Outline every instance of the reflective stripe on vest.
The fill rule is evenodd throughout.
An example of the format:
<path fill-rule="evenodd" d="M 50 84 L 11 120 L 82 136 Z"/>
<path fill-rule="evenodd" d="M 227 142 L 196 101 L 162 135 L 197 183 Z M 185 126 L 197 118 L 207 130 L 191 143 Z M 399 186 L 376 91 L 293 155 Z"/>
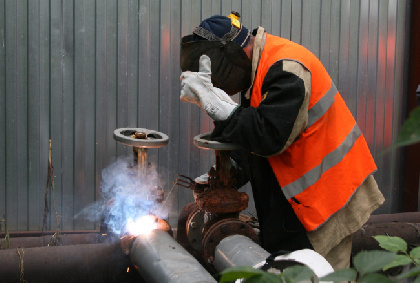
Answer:
<path fill-rule="evenodd" d="M 308 124 L 306 128 L 292 144 L 283 152 L 279 155 L 269 157 L 268 160 L 282 190 L 295 212 L 307 231 L 315 230 L 345 205 L 357 189 L 371 173 L 375 171 L 376 167 L 365 140 L 351 113 L 325 69 L 317 58 L 303 47 L 287 40 L 267 34 L 266 43 L 258 67 L 252 90 L 251 101 L 251 107 L 257 107 L 261 102 L 261 90 L 264 79 L 270 67 L 276 62 L 282 60 L 293 60 L 305 66 L 311 73 L 311 91 L 308 109 Z"/>
<path fill-rule="evenodd" d="M 302 176 L 294 182 L 282 187 L 283 192 L 287 199 L 290 199 L 296 196 L 303 191 L 317 182 L 325 172 L 340 162 L 353 146 L 354 144 L 361 134 L 359 127 L 356 124 L 352 130 L 340 146 L 336 149 L 324 157 L 321 163 Z"/>
<path fill-rule="evenodd" d="M 334 102 L 335 95 L 338 93 L 337 89 L 332 81 L 331 82 L 331 86 L 329 90 L 327 92 L 312 108 L 308 110 L 308 123 L 307 128 L 308 128 L 314 124 L 320 117 L 324 115 Z"/>

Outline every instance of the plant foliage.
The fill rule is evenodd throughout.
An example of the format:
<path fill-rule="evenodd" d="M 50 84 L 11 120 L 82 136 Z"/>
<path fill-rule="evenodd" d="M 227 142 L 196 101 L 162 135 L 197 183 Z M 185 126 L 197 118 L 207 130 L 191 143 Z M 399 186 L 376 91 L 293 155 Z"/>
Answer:
<path fill-rule="evenodd" d="M 241 278 L 243 283 L 264 282 L 270 283 L 275 282 L 287 283 L 300 282 L 306 280 L 312 280 L 312 282 L 318 282 L 332 281 L 336 282 L 343 281 L 348 281 L 362 283 L 381 283 L 396 282 L 403 279 L 409 278 L 413 278 L 415 283 L 420 283 L 420 266 L 417 265 L 420 260 L 420 247 L 416 247 L 409 252 L 407 243 L 402 238 L 380 235 L 376 235 L 375 239 L 383 250 L 362 251 L 353 257 L 353 268 L 339 269 L 319 279 L 310 268 L 305 266 L 294 266 L 287 268 L 280 273 L 271 273 L 250 267 L 246 267 L 242 266 L 229 268 L 222 272 L 220 282 L 232 282 Z M 394 267 L 408 267 L 408 269 L 394 277 L 386 276 L 384 272 Z"/>
<path fill-rule="evenodd" d="M 415 108 L 410 112 L 409 117 L 403 124 L 401 128 L 400 132 L 395 145 L 398 146 L 404 146 L 413 144 L 418 143 L 420 142 L 420 106 L 419 106 Z"/>

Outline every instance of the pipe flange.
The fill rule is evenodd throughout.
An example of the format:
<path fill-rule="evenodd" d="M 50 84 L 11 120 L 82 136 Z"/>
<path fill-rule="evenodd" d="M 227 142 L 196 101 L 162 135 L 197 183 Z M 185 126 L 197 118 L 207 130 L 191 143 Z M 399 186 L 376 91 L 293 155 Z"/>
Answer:
<path fill-rule="evenodd" d="M 120 128 L 115 130 L 113 136 L 115 140 L 123 144 L 140 148 L 159 148 L 164 146 L 168 144 L 169 140 L 168 136 L 160 132 L 143 128 Z M 136 133 L 140 133 L 137 138 Z"/>
<path fill-rule="evenodd" d="M 258 243 L 258 235 L 250 225 L 238 219 L 234 218 L 227 218 L 213 224 L 203 236 L 202 246 L 203 248 L 202 254 L 205 262 L 212 264 L 214 260 L 215 250 L 217 245 L 225 238 L 232 235 L 241 235 L 245 236 L 249 238 L 254 242 Z"/>
<path fill-rule="evenodd" d="M 205 225 L 204 220 L 204 211 L 201 210 L 197 208 L 188 218 L 186 227 L 187 231 L 188 240 L 193 249 L 201 253 L 202 249 L 202 236 L 204 225 Z"/>
<path fill-rule="evenodd" d="M 191 202 L 186 205 L 181 211 L 178 218 L 177 229 L 177 242 L 181 244 L 182 246 L 188 250 L 192 248 L 191 247 L 187 234 L 187 223 L 190 216 L 192 214 L 197 210 L 197 206 L 195 202 Z"/>
<path fill-rule="evenodd" d="M 205 133 L 198 135 L 194 137 L 194 145 L 198 147 L 203 149 L 224 150 L 232 150 L 239 149 L 238 145 L 237 145 L 233 143 L 223 143 L 215 141 L 212 141 L 210 138 L 211 133 L 209 132 L 210 133 Z"/>

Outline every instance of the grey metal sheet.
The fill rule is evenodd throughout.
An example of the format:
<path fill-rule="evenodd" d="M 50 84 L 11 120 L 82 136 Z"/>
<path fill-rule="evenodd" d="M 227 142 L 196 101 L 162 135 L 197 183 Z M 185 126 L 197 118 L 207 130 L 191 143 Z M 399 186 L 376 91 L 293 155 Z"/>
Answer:
<path fill-rule="evenodd" d="M 75 6 L 75 23 L 74 37 L 75 49 L 74 66 L 77 71 L 75 74 L 74 96 L 75 102 L 74 107 L 75 117 L 75 142 L 74 140 L 75 154 L 74 158 L 75 166 L 75 198 L 74 207 L 76 213 L 82 210 L 82 209 L 95 201 L 95 161 L 95 139 L 94 135 L 95 107 L 95 51 L 95 1 L 78 2 Z M 74 220 L 75 225 L 74 229 L 94 229 L 94 225 L 83 217 L 79 217 Z"/>
<path fill-rule="evenodd" d="M 46 184 L 45 180 L 48 170 L 47 163 L 48 165 L 48 159 L 50 132 L 50 126 L 51 122 L 50 117 L 50 100 L 51 88 L 50 79 L 51 75 L 50 64 L 50 22 L 49 18 L 50 12 L 50 4 L 48 0 L 39 1 L 39 15 L 40 19 L 39 24 L 39 39 L 40 49 L 39 56 L 40 58 L 39 73 L 38 77 L 40 81 L 39 84 L 39 113 L 38 117 L 39 129 L 39 145 L 40 145 L 37 159 L 40 167 L 38 176 L 37 177 L 38 183 L 34 185 L 38 193 L 44 191 Z M 35 214 L 36 215 L 43 210 L 44 206 L 38 203 L 30 204 L 33 202 L 29 200 L 29 215 Z M 42 220 L 38 217 L 33 217 L 32 222 L 29 218 L 29 230 L 39 230 Z M 55 194 L 56 201 L 59 203 L 58 210 L 61 206 L 60 200 L 61 198 L 61 191 L 57 191 Z M 32 206 L 33 204 L 36 208 L 35 212 L 33 212 Z M 35 199 L 35 197 L 29 196 L 30 200 Z M 31 182 L 28 187 L 31 188 Z"/>
<path fill-rule="evenodd" d="M 290 39 L 295 42 L 301 44 L 302 36 L 302 7 L 303 5 L 302 0 L 295 0 L 292 2 L 291 11 L 291 37 Z"/>
<path fill-rule="evenodd" d="M 359 40 L 358 63 L 357 74 L 357 113 L 353 113 L 359 126 L 359 127 L 364 135 L 366 132 L 366 102 L 367 98 L 368 78 L 368 72 L 367 68 L 368 58 L 368 48 L 369 10 L 369 1 L 362 1 L 360 9 Z"/>
<path fill-rule="evenodd" d="M 242 0 L 232 0 L 231 3 L 232 1 L 231 6 L 231 11 L 229 11 L 227 12 L 236 11 L 240 12 L 242 8 Z"/>
<path fill-rule="evenodd" d="M 332 39 L 331 36 L 331 30 L 332 26 L 331 21 L 331 0 L 326 0 L 321 3 L 320 26 L 320 51 L 319 58 L 327 70 L 328 71 L 330 63 L 330 44 Z"/>
<path fill-rule="evenodd" d="M 96 32 L 95 40 L 97 45 L 95 57 L 96 65 L 95 91 L 97 95 L 95 102 L 95 111 L 96 115 L 95 120 L 95 152 L 96 156 L 95 165 L 95 175 L 96 191 L 95 195 L 96 199 L 100 199 L 101 195 L 100 187 L 101 177 L 101 171 L 97 169 L 105 168 L 107 165 L 107 144 L 109 139 L 107 130 L 108 126 L 107 116 L 108 112 L 107 106 L 110 101 L 107 100 L 108 94 L 107 89 L 107 68 L 108 64 L 107 55 L 107 48 L 102 48 L 103 46 L 107 47 L 107 28 L 108 10 L 107 12 L 108 1 L 102 1 L 96 4 L 96 20 L 95 24 Z"/>
<path fill-rule="evenodd" d="M 27 59 L 28 61 L 28 20 L 27 16 L 28 12 L 28 8 L 27 3 L 17 1 L 16 17 L 22 19 L 22 23 L 17 25 L 16 36 L 16 82 L 16 103 L 13 108 L 16 113 L 16 126 L 14 130 L 16 131 L 16 138 L 14 141 L 17 145 L 18 149 L 15 156 L 17 163 L 17 168 L 20 172 L 16 179 L 17 205 L 17 229 L 27 229 L 28 204 L 27 206 L 28 198 L 27 190 L 28 182 L 28 164 L 27 160 L 29 139 L 27 134 L 28 132 L 28 77 L 20 75 L 18 74 L 26 74 L 28 71 Z"/>
<path fill-rule="evenodd" d="M 0 135 L 0 219 L 3 219 L 3 217 L 6 213 L 6 184 L 7 186 L 6 177 L 6 117 L 7 119 L 6 110 L 6 49 L 5 45 L 6 39 L 5 30 L 6 32 L 6 18 L 3 16 L 0 21 L 0 133 L 5 133 Z M 5 5 L 0 5 L 0 15 L 5 15 Z"/>
<path fill-rule="evenodd" d="M 291 12 L 292 4 L 292 0 L 282 0 L 281 12 L 279 14 L 281 13 L 281 18 L 280 27 L 281 33 L 278 35 L 280 36 L 287 39 L 291 39 L 291 28 L 292 30 L 291 23 L 292 19 L 291 17 L 292 13 Z"/>
<path fill-rule="evenodd" d="M 331 26 L 330 31 L 331 35 L 329 47 L 330 52 L 329 59 L 329 67 L 328 67 L 330 75 L 333 81 L 337 84 L 338 82 L 338 71 L 339 67 L 338 60 L 339 62 L 340 39 L 340 1 L 331 1 L 330 18 L 330 24 Z"/>
<path fill-rule="evenodd" d="M 311 32 L 312 26 L 312 19 L 311 21 L 312 15 L 312 1 L 303 1 L 302 6 L 302 33 L 301 31 L 302 36 L 300 44 L 309 49 L 310 49 L 311 45 L 311 40 L 312 30 Z"/>
<path fill-rule="evenodd" d="M 214 163 L 214 151 L 197 149 L 192 143 L 195 135 L 213 130 L 213 122 L 200 108 L 180 102 L 179 40 L 203 19 L 215 14 L 227 14 L 234 10 L 240 12 L 243 24 L 251 29 L 262 25 L 269 32 L 301 43 L 321 58 L 366 137 L 378 166 L 375 176 L 388 201 L 377 211 L 382 213 L 399 210 L 399 151 L 381 157 L 381 152 L 394 141 L 400 127 L 404 98 L 408 20 L 410 1 L 404 0 L 365 1 L 347 0 L 278 1 L 228 0 L 202 1 L 188 0 L 121 0 L 98 1 L 92 0 L 54 0 L 26 1 L 10 0 L 0 7 L 0 73 L 0 131 L 4 133 L 0 139 L 0 214 L 5 214 L 12 230 L 41 229 L 44 192 L 47 174 L 48 138 L 52 141 L 56 205 L 61 216 L 63 229 L 88 229 L 96 227 L 93 222 L 73 217 L 87 205 L 100 198 L 101 171 L 119 156 L 132 155 L 131 149 L 117 144 L 111 135 L 116 128 L 133 126 L 152 129 L 168 134 L 170 141 L 168 146 L 148 152 L 149 162 L 156 164 L 167 194 L 177 173 L 195 177 L 209 170 Z M 183 205 L 192 200 L 190 192 L 180 189 L 173 189 L 174 205 L 170 213 L 172 225 Z M 48 228 L 55 228 L 54 215 L 50 208 Z M 251 191 L 249 185 L 244 190 Z"/>
<path fill-rule="evenodd" d="M 247 8 L 251 10 L 251 22 L 249 25 L 249 27 L 251 30 L 258 27 L 261 23 L 262 18 L 261 11 L 261 3 L 258 1 L 251 1 L 249 5 L 245 8 Z"/>
<path fill-rule="evenodd" d="M 199 150 L 200 157 L 200 162 L 198 168 L 200 172 L 197 172 L 197 176 L 209 171 L 211 166 L 215 164 L 214 152 L 210 151 Z M 213 124 L 211 119 L 200 109 L 200 133 L 209 132 L 213 129 Z M 212 1 L 201 1 L 201 18 L 197 24 L 198 24 L 203 20 L 213 15 L 212 10 Z M 191 145 L 195 134 L 191 137 Z M 244 10 L 242 10 L 242 14 L 245 14 Z M 192 171 L 191 174 L 195 174 Z"/>
<path fill-rule="evenodd" d="M 14 105 L 16 104 L 16 85 L 17 83 L 15 74 L 17 73 L 16 60 L 16 38 L 17 28 L 14 19 L 16 12 L 16 2 L 6 2 L 4 18 L 7 29 L 5 32 L 5 50 L 6 54 L 5 59 L 5 71 L 6 88 L 5 90 L 7 95 L 5 101 L 5 118 L 4 122 L 5 126 L 5 182 L 5 201 L 3 204 L 5 208 L 5 216 L 9 225 L 10 229 L 17 229 L 17 213 L 15 212 L 17 208 L 17 198 L 16 181 L 18 170 L 16 159 L 17 145 L 15 141 L 17 138 L 16 130 L 15 113 Z"/>
<path fill-rule="evenodd" d="M 127 21 L 128 25 L 127 30 L 127 51 L 128 59 L 127 72 L 127 76 L 128 106 L 128 126 L 138 126 L 138 114 L 137 107 L 138 109 L 139 92 L 138 79 L 139 67 L 138 63 L 139 49 L 139 23 L 139 4 L 137 0 L 130 0 L 127 7 L 128 11 L 128 17 Z"/>
<path fill-rule="evenodd" d="M 74 67 L 73 62 L 74 53 L 73 46 L 73 5 L 72 1 L 58 2 L 60 1 L 53 1 L 50 6 L 51 16 L 50 22 L 51 36 L 50 66 L 51 70 L 51 90 L 50 99 L 51 103 L 50 118 L 50 135 L 52 143 L 52 162 L 54 167 L 55 173 L 56 205 L 61 217 L 62 228 L 70 230 L 74 228 L 73 223 L 74 213 L 73 206 L 74 178 L 73 174 L 74 170 L 74 152 L 73 139 L 74 135 L 73 112 L 74 103 L 73 94 Z M 54 214 L 50 213 L 48 229 L 51 229 L 51 220 Z"/>
<path fill-rule="evenodd" d="M 159 22 L 157 16 L 159 12 L 159 5 L 158 1 L 140 1 L 139 14 L 139 54 L 138 58 L 139 62 L 139 73 L 138 78 L 139 82 L 138 105 L 138 125 L 147 128 L 157 130 L 159 129 L 159 74 L 160 42 L 159 33 L 160 35 Z M 150 151 L 148 158 L 152 164 L 158 164 L 158 151 Z"/>
<path fill-rule="evenodd" d="M 184 103 L 180 103 L 180 125 L 191 125 L 188 127 L 180 127 L 180 140 L 179 149 L 181 154 L 179 156 L 179 174 L 180 174 L 194 178 L 197 170 L 193 164 L 200 164 L 200 150 L 194 146 L 191 137 L 200 132 L 200 115 L 202 110 L 194 105 Z M 201 5 L 199 1 L 187 0 L 183 0 L 181 6 L 182 6 L 181 15 L 182 20 L 181 27 L 181 35 L 183 36 L 191 34 L 194 28 L 199 25 L 201 19 L 200 14 Z M 193 201 L 191 190 L 177 186 L 174 190 L 178 191 L 178 204 L 179 212 L 188 203 Z M 177 74 L 181 73 L 179 66 Z"/>
<path fill-rule="evenodd" d="M 50 75 L 49 64 L 49 23 L 48 19 L 49 11 L 49 4 L 46 0 L 37 2 L 28 2 L 28 63 L 28 73 L 38 74 L 35 76 L 28 76 L 28 111 L 28 137 L 36 137 L 29 140 L 28 151 L 28 199 L 28 230 L 38 230 L 42 225 L 42 217 L 44 208 L 43 195 L 46 185 L 45 179 L 47 175 L 49 135 L 49 111 L 50 107 L 49 102 L 50 85 L 49 80 Z M 61 196 L 57 192 L 56 196 Z"/>
<path fill-rule="evenodd" d="M 20 2 L 16 3 L 12 2 L 6 2 L 6 27 L 11 27 L 6 33 L 6 81 L 6 131 L 7 135 L 6 144 L 6 215 L 8 222 L 9 229 L 27 229 L 27 192 L 28 172 L 27 157 L 28 139 L 27 132 L 28 128 L 27 111 L 27 89 L 28 85 L 27 76 L 21 75 L 27 73 L 27 7 L 26 3 Z M 21 24 L 16 23 L 15 18 L 21 19 Z"/>
<path fill-rule="evenodd" d="M 399 1 L 393 1 L 391 7 L 396 7 L 397 23 L 396 33 L 395 66 L 395 70 L 400 70 L 395 72 L 395 89 L 392 96 L 393 104 L 392 115 L 393 113 L 392 126 L 393 140 L 395 141 L 400 130 L 400 126 L 405 116 L 405 102 L 407 98 L 407 84 L 408 70 L 407 66 L 410 59 L 408 55 L 410 46 L 406 43 L 409 38 L 410 30 L 410 13 L 412 1 L 408 0 L 401 0 Z M 392 152 L 390 173 L 393 175 L 392 182 L 395 188 L 403 189 L 401 186 L 403 173 L 403 166 L 400 165 L 404 162 L 400 153 L 404 150 L 397 149 L 399 150 Z M 386 207 L 383 211 L 401 211 L 402 207 L 400 199 L 401 199 L 400 191 L 394 191 L 395 196 L 391 202 L 390 207 Z M 418 201 L 419 207 L 420 209 L 420 201 Z"/>
<path fill-rule="evenodd" d="M 393 133 L 393 123 L 394 115 L 393 117 L 395 87 L 399 87 L 395 83 L 396 45 L 396 35 L 398 23 L 397 14 L 397 0 L 390 0 L 389 3 L 387 23 L 388 21 L 388 41 L 387 48 L 386 71 L 386 90 L 385 95 L 383 98 L 385 102 L 384 107 L 385 112 L 384 127 L 384 133 L 383 144 L 385 148 L 388 148 L 394 140 L 396 133 Z M 382 170 L 379 175 L 379 184 L 381 188 L 393 184 L 396 176 L 396 172 L 390 174 L 392 167 L 392 163 L 395 162 L 393 154 L 384 156 L 384 161 L 381 165 Z M 386 211 L 396 207 L 396 203 L 398 203 L 398 196 L 395 190 L 384 190 L 384 197 L 389 200 L 381 209 Z M 404 24 L 402 21 L 400 24 Z"/>
<path fill-rule="evenodd" d="M 367 99 L 366 104 L 366 110 L 365 133 L 364 131 L 365 138 L 372 152 L 374 149 L 374 129 L 376 106 L 375 108 L 376 94 L 377 70 L 377 52 L 378 44 L 377 46 L 378 38 L 378 16 L 379 6 L 377 0 L 371 0 L 369 7 L 369 26 L 367 32 L 369 36 L 367 42 L 368 46 L 367 53 L 367 79 L 368 81 L 366 95 Z"/>
<path fill-rule="evenodd" d="M 320 43 L 321 35 L 324 31 L 321 30 L 321 6 L 322 0 L 314 0 L 310 2 L 312 6 L 311 17 L 311 24 L 310 45 L 306 47 L 316 56 L 320 59 Z"/>
<path fill-rule="evenodd" d="M 339 44 L 338 70 L 339 77 L 335 85 L 339 86 L 339 91 L 345 101 L 351 100 L 352 95 L 349 90 L 349 85 L 350 61 L 349 63 L 350 54 L 349 53 L 350 49 L 350 0 L 341 0 L 340 19 Z M 348 104 L 349 110 L 352 107 Z"/>
<path fill-rule="evenodd" d="M 128 34 L 128 0 L 124 0 L 122 1 L 117 1 L 117 33 L 117 82 L 118 80 L 117 89 L 117 128 L 135 127 L 134 125 L 130 125 L 129 116 L 130 102 L 129 104 L 128 81 L 128 66 L 129 62 L 128 53 L 128 43 L 129 39 Z M 131 148 L 120 144 L 118 144 L 118 155 L 128 155 Z"/>
<path fill-rule="evenodd" d="M 281 15 L 279 11 L 281 10 L 281 2 L 279 1 L 273 1 L 272 4 L 272 34 L 279 35 L 280 35 L 281 31 Z"/>
<path fill-rule="evenodd" d="M 176 1 L 171 1 L 169 32 L 171 45 L 169 47 L 171 62 L 169 68 L 168 68 L 170 76 L 168 81 L 170 92 L 171 110 L 179 110 L 171 112 L 171 120 L 169 128 L 169 132 L 174 139 L 175 142 L 169 145 L 170 150 L 173 150 L 173 154 L 170 155 L 169 159 L 170 161 L 168 169 L 169 173 L 169 179 L 167 182 L 167 196 L 169 196 L 169 190 L 171 189 L 176 178 L 176 174 L 187 167 L 191 168 L 191 163 L 198 154 L 198 150 L 194 149 L 190 151 L 185 146 L 183 151 L 181 145 L 186 135 L 182 136 L 183 121 L 181 117 L 182 113 L 180 112 L 181 106 L 181 102 L 179 98 L 180 92 L 180 63 L 179 59 L 180 49 L 180 37 L 182 30 L 181 26 L 183 18 L 179 12 L 179 7 L 181 7 L 181 0 Z M 177 220 L 179 213 L 186 203 L 190 202 L 191 198 L 191 193 L 187 191 L 182 191 L 183 188 L 177 187 L 179 188 L 174 188 L 170 196 L 174 198 L 170 200 L 178 200 L 172 202 L 173 206 L 166 208 L 170 208 L 170 214 L 171 224 L 176 226 Z M 187 121 L 183 120 L 192 126 L 191 130 L 195 128 L 198 129 L 198 123 L 195 121 Z M 183 156 L 188 156 L 191 154 L 192 159 L 187 163 L 180 162 Z M 182 193 L 179 197 L 178 193 Z"/>
<path fill-rule="evenodd" d="M 358 73 L 358 69 L 359 43 L 360 45 L 359 36 L 359 27 L 360 2 L 356 1 L 350 1 L 349 24 L 349 42 L 348 40 L 349 48 L 349 68 L 347 73 L 348 81 L 348 86 L 347 91 L 350 93 L 346 96 L 350 98 L 346 100 L 347 105 L 354 116 L 357 117 L 357 91 Z M 358 23 L 357 25 L 353 23 Z"/>
<path fill-rule="evenodd" d="M 380 5 L 379 8 L 378 34 L 377 51 L 377 77 L 376 84 L 373 85 L 376 95 L 374 124 L 375 128 L 373 132 L 374 134 L 374 140 L 372 148 L 372 153 L 378 166 L 382 166 L 384 159 L 383 155 L 381 153 L 384 149 L 384 131 L 385 109 L 384 107 L 385 101 L 383 94 L 386 93 L 386 85 L 387 81 L 386 76 L 386 56 L 388 41 L 388 32 L 387 21 L 388 7 L 384 5 Z"/>
<path fill-rule="evenodd" d="M 172 39 L 179 43 L 180 25 L 180 20 L 179 15 L 174 15 L 172 10 L 179 6 L 179 1 L 170 1 L 166 0 L 161 2 L 160 11 L 161 27 L 160 52 L 160 68 L 159 79 L 161 83 L 159 92 L 160 114 L 159 118 L 160 124 L 160 131 L 166 133 L 170 138 L 172 142 L 167 146 L 160 150 L 159 159 L 159 168 L 165 170 L 162 176 L 164 183 L 167 184 L 167 190 L 172 189 L 171 185 L 179 169 L 178 159 L 179 157 L 179 133 L 180 127 L 179 122 L 179 95 L 172 93 L 172 88 L 175 83 L 179 85 L 179 70 L 178 66 L 174 66 L 174 61 L 171 56 L 178 56 L 179 53 L 173 53 Z M 170 207 L 169 216 L 169 222 L 172 226 L 176 222 L 178 207 L 178 203 L 175 201 L 173 206 Z M 174 72 L 175 68 L 177 68 L 175 75 Z M 179 36 L 174 36 L 176 34 Z"/>
<path fill-rule="evenodd" d="M 261 24 L 259 25 L 263 26 L 268 33 L 272 33 L 273 31 L 273 21 L 275 17 L 272 13 L 273 11 L 273 1 L 271 0 L 262 0 L 261 3 Z M 256 27 L 252 26 L 254 27 L 249 27 L 251 30 Z M 274 2 L 278 2 L 280 1 L 276 1 Z"/>

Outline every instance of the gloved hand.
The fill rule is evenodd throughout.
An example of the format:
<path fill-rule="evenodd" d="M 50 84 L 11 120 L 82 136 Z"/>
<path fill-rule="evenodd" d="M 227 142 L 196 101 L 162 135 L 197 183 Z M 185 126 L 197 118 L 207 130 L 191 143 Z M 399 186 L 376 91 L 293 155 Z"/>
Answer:
<path fill-rule="evenodd" d="M 204 174 L 194 179 L 194 180 L 196 184 L 196 188 L 197 189 L 193 190 L 193 195 L 195 201 L 199 195 L 207 188 L 208 188 L 208 184 L 209 174 L 207 173 Z"/>
<path fill-rule="evenodd" d="M 194 180 L 197 184 L 202 185 L 206 185 L 208 184 L 209 174 L 207 173 L 205 173 L 201 175 L 200 176 L 195 178 Z M 235 161 L 231 158 L 230 159 L 230 166 L 236 169 L 240 168 L 239 167 Z M 212 168 L 214 170 L 216 170 L 216 165 L 213 165 Z"/>
<path fill-rule="evenodd" d="M 229 96 L 229 95 L 219 88 L 214 87 L 211 81 L 211 63 L 210 58 L 206 55 L 201 55 L 199 62 L 199 72 L 193 72 L 187 71 L 182 73 L 180 78 L 182 87 L 180 99 L 185 102 L 193 103 L 198 105 L 203 108 L 212 119 L 216 121 L 222 121 L 227 119 L 239 106 Z"/>
<path fill-rule="evenodd" d="M 194 181 L 198 184 L 202 185 L 206 185 L 208 184 L 209 174 L 207 173 L 204 174 L 194 179 Z"/>

